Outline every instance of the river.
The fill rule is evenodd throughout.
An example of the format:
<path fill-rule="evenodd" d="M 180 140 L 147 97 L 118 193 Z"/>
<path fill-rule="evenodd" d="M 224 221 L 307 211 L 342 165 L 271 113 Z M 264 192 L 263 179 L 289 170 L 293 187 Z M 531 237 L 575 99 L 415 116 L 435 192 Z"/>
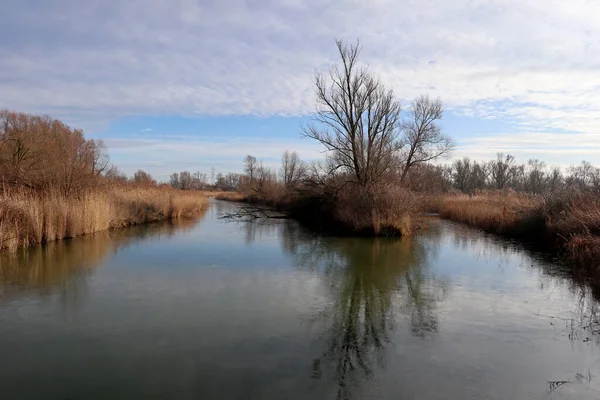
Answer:
<path fill-rule="evenodd" d="M 597 303 L 590 289 L 571 280 L 567 271 L 548 256 L 528 250 L 521 245 L 450 222 L 432 219 L 430 230 L 411 238 L 393 239 L 339 238 L 315 235 L 289 220 L 225 221 L 218 216 L 239 206 L 216 200 L 203 218 L 196 221 L 174 221 L 97 234 L 0 257 L 0 399 L 477 399 L 596 399 L 600 397 L 600 362 Z"/>

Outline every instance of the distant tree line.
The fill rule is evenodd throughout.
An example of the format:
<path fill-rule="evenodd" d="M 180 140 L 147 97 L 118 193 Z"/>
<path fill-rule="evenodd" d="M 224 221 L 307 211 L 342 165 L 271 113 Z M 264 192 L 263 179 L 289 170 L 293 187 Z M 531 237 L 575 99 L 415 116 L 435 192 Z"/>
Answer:
<path fill-rule="evenodd" d="M 438 168 L 450 188 L 466 193 L 471 193 L 478 190 L 489 189 L 499 190 L 510 189 L 521 192 L 540 194 L 555 191 L 561 189 L 570 188 L 585 192 L 600 194 L 600 168 L 595 167 L 587 161 L 583 161 L 578 165 L 572 166 L 564 170 L 556 166 L 549 166 L 544 162 L 533 158 L 524 163 L 518 163 L 514 157 L 508 154 L 498 153 L 496 159 L 486 162 L 472 160 L 466 157 L 455 161 L 450 165 Z"/>

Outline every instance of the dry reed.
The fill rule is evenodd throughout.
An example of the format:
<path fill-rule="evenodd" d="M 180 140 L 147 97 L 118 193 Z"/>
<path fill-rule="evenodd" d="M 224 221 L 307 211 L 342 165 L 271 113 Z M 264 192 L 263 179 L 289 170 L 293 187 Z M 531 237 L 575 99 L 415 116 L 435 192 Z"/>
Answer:
<path fill-rule="evenodd" d="M 441 204 L 438 204 L 440 216 L 491 232 L 501 234 L 518 234 L 532 220 L 539 220 L 542 203 L 543 199 L 537 196 L 522 194 L 511 191 L 504 191 L 500 192 L 482 192 L 472 195 L 448 195 L 441 200 Z"/>
<path fill-rule="evenodd" d="M 0 250 L 14 251 L 15 249 L 110 229 L 115 229 L 131 225 L 173 218 L 187 218 L 197 216 L 208 204 L 207 198 L 197 192 L 186 192 L 173 189 L 152 187 L 119 186 L 93 190 L 76 196 L 68 196 L 55 191 L 42 194 L 20 189 L 3 191 L 0 195 Z"/>
<path fill-rule="evenodd" d="M 239 202 L 245 202 L 248 196 L 246 194 L 239 192 L 215 191 L 203 191 L 202 193 L 207 197 L 214 198 L 218 200 L 230 201 Z"/>

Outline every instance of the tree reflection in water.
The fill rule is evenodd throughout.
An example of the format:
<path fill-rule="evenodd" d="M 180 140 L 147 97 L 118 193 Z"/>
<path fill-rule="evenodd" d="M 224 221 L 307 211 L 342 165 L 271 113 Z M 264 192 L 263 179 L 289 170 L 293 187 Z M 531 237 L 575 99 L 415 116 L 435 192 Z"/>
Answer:
<path fill-rule="evenodd" d="M 282 224 L 282 248 L 294 255 L 297 267 L 314 269 L 323 274 L 332 291 L 333 303 L 328 309 L 319 314 L 318 320 L 325 324 L 326 349 L 313 363 L 313 377 L 320 378 L 324 373 L 324 360 L 333 363 L 337 385 L 337 397 L 341 399 L 349 398 L 351 392 L 361 379 L 373 377 L 375 364 L 382 368 L 385 364 L 384 349 L 391 340 L 391 333 L 403 314 L 410 322 L 410 329 L 413 335 L 423 338 L 438 333 L 438 319 L 435 304 L 445 296 L 447 284 L 428 271 L 428 260 L 436 254 L 436 240 L 413 238 L 392 239 L 342 238 L 318 237 L 305 233 L 293 223 Z"/>

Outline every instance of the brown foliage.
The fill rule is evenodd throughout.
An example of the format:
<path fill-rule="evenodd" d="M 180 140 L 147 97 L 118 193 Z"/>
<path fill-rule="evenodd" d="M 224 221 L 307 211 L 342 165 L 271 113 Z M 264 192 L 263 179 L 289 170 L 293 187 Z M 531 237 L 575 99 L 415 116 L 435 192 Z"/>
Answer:
<path fill-rule="evenodd" d="M 0 180 L 5 184 L 21 186 L 36 190 L 57 190 L 63 193 L 74 193 L 97 185 L 101 173 L 107 168 L 108 158 L 102 141 L 86 140 L 81 130 L 73 129 L 61 122 L 46 116 L 36 116 L 2 110 L 0 114 Z"/>

